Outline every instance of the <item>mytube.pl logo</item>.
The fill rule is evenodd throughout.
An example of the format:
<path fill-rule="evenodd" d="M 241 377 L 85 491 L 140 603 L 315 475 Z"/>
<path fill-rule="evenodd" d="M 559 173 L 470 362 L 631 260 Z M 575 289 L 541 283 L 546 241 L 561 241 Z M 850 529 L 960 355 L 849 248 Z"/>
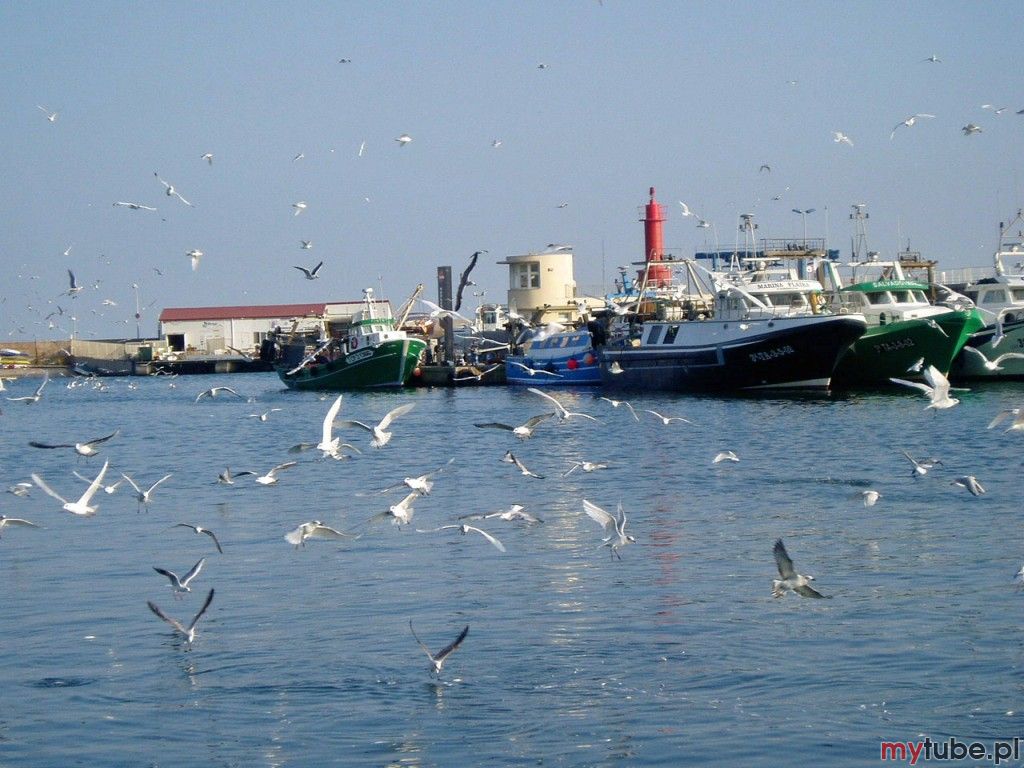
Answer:
<path fill-rule="evenodd" d="M 934 741 L 928 737 L 918 741 L 896 742 L 884 741 L 880 742 L 880 760 L 885 761 L 895 760 L 916 766 L 919 761 L 940 761 L 969 759 L 987 761 L 999 766 L 1004 761 L 1020 759 L 1020 737 L 1004 740 L 996 740 L 989 744 L 982 742 L 962 742 L 953 737 L 943 741 Z"/>

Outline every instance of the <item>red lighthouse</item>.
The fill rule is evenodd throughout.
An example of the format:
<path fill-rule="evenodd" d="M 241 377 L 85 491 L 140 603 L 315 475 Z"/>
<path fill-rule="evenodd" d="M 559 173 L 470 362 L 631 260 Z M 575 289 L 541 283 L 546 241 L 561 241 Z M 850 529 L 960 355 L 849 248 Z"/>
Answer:
<path fill-rule="evenodd" d="M 661 262 L 663 257 L 663 235 L 662 226 L 664 219 L 662 208 L 655 198 L 655 190 L 652 186 L 649 190 L 650 198 L 645 207 L 643 222 L 645 235 L 645 259 L 648 263 L 647 278 L 647 285 L 653 287 L 668 287 L 671 282 L 671 270 L 669 266 L 654 263 Z M 641 280 L 644 275 L 640 272 Z"/>

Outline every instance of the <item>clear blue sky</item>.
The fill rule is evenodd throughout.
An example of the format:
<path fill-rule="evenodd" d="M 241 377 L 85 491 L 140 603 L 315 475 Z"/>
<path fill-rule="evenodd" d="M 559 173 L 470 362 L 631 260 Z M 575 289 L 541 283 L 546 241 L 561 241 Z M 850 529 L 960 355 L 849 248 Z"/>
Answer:
<path fill-rule="evenodd" d="M 504 300 L 508 273 L 496 261 L 555 242 L 575 245 L 577 283 L 588 288 L 644 252 L 638 210 L 653 185 L 668 211 L 665 246 L 688 256 L 709 234 L 679 216 L 679 199 L 714 223 L 722 245 L 734 243 L 739 212 L 755 212 L 762 236 L 802 236 L 801 220 L 791 208 L 817 208 L 807 219 L 810 236 L 830 235 L 831 244 L 849 250 L 851 203 L 868 203 L 870 246 L 887 254 L 908 243 L 948 267 L 988 263 L 1000 222 L 1024 204 L 1024 70 L 1020 63 L 1020 2 L 902 2 L 627 2 L 619 0 L 452 2 L 267 3 L 6 3 L 0 7 L 0 59 L 3 63 L 0 186 L 5 221 L 0 233 L 5 279 L 0 289 L 0 341 L 64 336 L 38 323 L 67 284 L 67 267 L 90 289 L 55 302 L 76 315 L 81 338 L 134 335 L 134 281 L 148 309 L 142 330 L 152 336 L 160 307 L 355 299 L 363 286 L 379 286 L 396 305 L 421 281 L 435 299 L 434 267 L 450 263 L 458 274 L 476 249 L 490 250 L 473 275 L 489 299 Z M 321 279 L 310 283 L 294 268 L 324 259 Z M 174 184 L 194 209 L 166 196 L 153 171 Z M 935 117 L 889 135 L 901 119 L 921 111 Z M 157 206 L 156 213 L 113 207 L 116 200 Z M 205 253 L 195 273 L 185 253 L 193 248 Z M 846 132 L 855 146 L 833 143 L 833 130 Z M 984 133 L 964 138 L 961 126 L 980 124 Z M 302 199 L 309 208 L 295 217 L 292 204 Z M 60 113 L 52 124 L 37 104 Z M 403 148 L 394 139 L 405 132 L 414 140 Z M 1009 108 L 998 116 L 981 105 Z"/>

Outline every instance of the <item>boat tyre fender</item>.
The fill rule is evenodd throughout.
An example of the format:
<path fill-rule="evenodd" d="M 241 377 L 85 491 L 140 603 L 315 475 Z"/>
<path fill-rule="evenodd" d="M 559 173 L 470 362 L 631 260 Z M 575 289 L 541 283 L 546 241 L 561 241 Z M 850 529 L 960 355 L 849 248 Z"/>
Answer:
<path fill-rule="evenodd" d="M 349 345 L 351 350 L 355 350 L 358 349 L 359 345 L 358 337 L 352 337 Z"/>

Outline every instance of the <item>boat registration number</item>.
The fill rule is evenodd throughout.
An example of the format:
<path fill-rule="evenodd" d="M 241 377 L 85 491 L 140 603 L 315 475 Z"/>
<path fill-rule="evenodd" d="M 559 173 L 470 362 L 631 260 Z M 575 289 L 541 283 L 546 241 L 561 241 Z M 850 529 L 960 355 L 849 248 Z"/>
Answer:
<path fill-rule="evenodd" d="M 373 356 L 373 350 L 369 349 L 351 354 L 346 357 L 346 364 L 354 364 L 360 362 Z"/>
<path fill-rule="evenodd" d="M 751 362 L 762 362 L 772 360 L 781 357 L 794 354 L 796 352 L 789 344 L 781 347 L 763 351 L 754 352 L 749 354 Z"/>
<path fill-rule="evenodd" d="M 889 342 L 881 342 L 875 345 L 875 351 L 880 354 L 890 352 L 894 352 L 915 347 L 916 345 L 913 339 L 909 338 L 905 338 L 900 340 Z"/>

